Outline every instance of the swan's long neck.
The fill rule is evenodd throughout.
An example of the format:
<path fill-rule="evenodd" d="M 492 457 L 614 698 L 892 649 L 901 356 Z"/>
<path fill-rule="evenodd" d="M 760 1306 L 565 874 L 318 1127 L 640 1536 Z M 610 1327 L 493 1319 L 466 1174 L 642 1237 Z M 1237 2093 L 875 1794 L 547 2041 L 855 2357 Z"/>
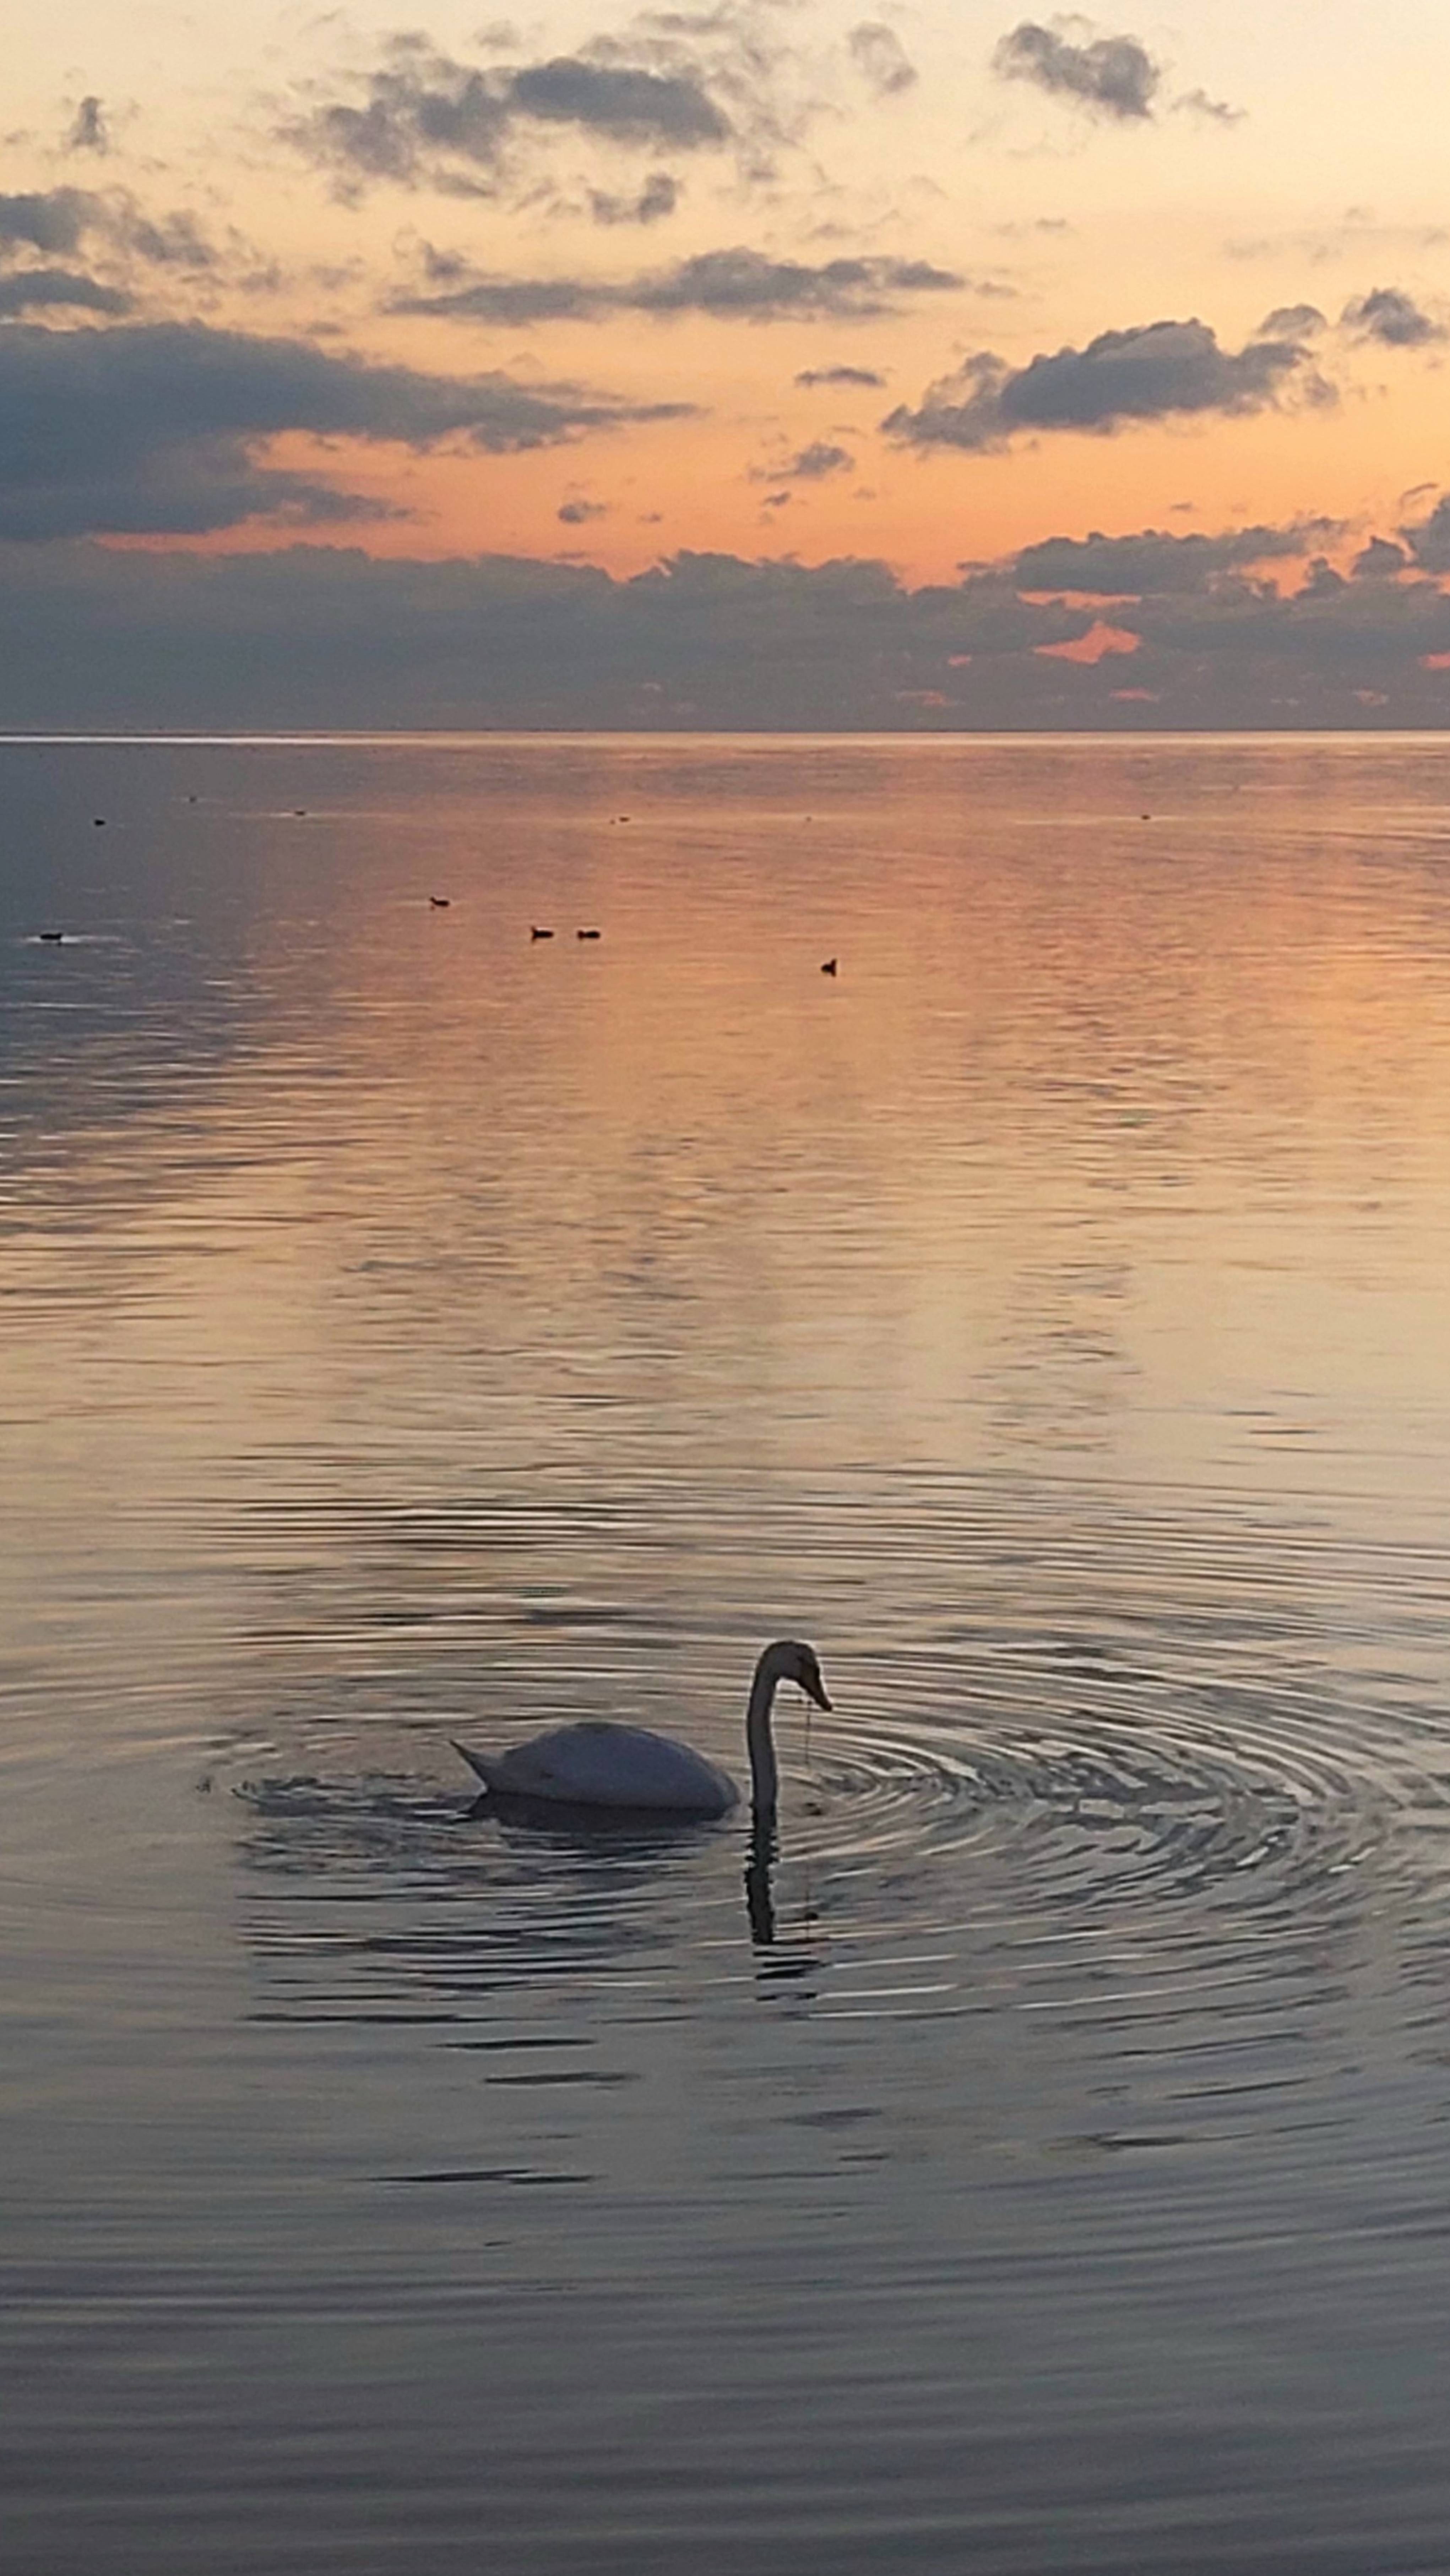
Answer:
<path fill-rule="evenodd" d="M 747 1745 L 751 1771 L 752 1803 L 757 1817 L 769 1817 L 775 1813 L 778 1794 L 778 1774 L 772 1734 L 771 1716 L 778 1675 L 766 1655 L 757 1666 L 752 1683 L 747 1714 Z"/>

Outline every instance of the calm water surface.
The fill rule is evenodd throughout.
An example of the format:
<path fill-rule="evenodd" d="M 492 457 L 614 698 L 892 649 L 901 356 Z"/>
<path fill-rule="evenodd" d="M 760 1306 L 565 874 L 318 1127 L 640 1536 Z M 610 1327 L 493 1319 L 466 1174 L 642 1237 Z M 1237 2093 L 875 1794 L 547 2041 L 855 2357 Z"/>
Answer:
<path fill-rule="evenodd" d="M 0 745 L 0 1665 L 0 2478 L 5 2576 L 754 2576 L 1220 2576 L 1442 2576 L 1450 2517 L 1450 746 L 1431 742 Z M 742 1696 L 758 1644 L 783 1631 L 818 1643 L 836 1713 L 783 1709 L 779 1849 L 751 1854 L 748 1825 L 592 1833 L 474 1817 L 450 1732 L 493 1748 L 573 1714 L 660 1723 L 739 1769 Z"/>

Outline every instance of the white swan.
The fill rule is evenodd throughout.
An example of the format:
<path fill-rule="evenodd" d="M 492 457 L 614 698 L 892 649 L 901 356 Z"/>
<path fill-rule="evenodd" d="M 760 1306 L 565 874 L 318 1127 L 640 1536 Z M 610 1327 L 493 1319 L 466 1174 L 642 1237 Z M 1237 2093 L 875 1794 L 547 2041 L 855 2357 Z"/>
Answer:
<path fill-rule="evenodd" d="M 511 1797 L 577 1805 L 722 1816 L 738 1803 L 740 1791 L 732 1778 L 689 1747 L 646 1730 L 605 1721 L 585 1721 L 549 1731 L 498 1757 L 480 1755 L 454 1740 L 454 1748 L 490 1792 Z M 783 1639 L 766 1647 L 757 1663 L 749 1697 L 746 1725 L 753 1807 L 758 1818 L 773 1815 L 777 1803 L 778 1779 L 770 1715 L 776 1689 L 782 1679 L 796 1683 L 819 1708 L 830 1710 L 817 1656 L 809 1644 Z"/>

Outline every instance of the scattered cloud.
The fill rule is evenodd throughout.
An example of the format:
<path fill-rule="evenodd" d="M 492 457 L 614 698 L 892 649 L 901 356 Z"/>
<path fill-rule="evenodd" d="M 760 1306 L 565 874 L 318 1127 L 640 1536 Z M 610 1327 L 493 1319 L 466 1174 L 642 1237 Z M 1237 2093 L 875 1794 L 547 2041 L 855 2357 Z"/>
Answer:
<path fill-rule="evenodd" d="M 1265 318 L 1253 336 L 1260 339 L 1281 339 L 1308 340 L 1327 328 L 1326 316 L 1315 306 L 1305 301 L 1275 308 Z"/>
<path fill-rule="evenodd" d="M 1069 347 L 1036 356 L 1018 370 L 988 352 L 969 358 L 958 372 L 929 388 L 916 410 L 900 405 L 882 425 L 890 435 L 917 448 L 950 447 L 969 452 L 999 451 L 1022 434 L 1066 430 L 1112 432 L 1127 423 L 1206 415 L 1234 417 L 1271 408 L 1292 384 L 1313 400 L 1329 400 L 1331 391 L 1309 366 L 1309 352 L 1299 339 L 1255 339 L 1236 353 L 1221 348 L 1212 328 L 1193 318 L 1104 332 L 1080 350 Z"/>
<path fill-rule="evenodd" d="M 86 230 L 95 222 L 100 200 L 84 191 L 67 187 L 50 191 L 0 195 L 0 249 L 8 250 L 22 244 L 47 254 L 70 255 L 76 251 Z"/>
<path fill-rule="evenodd" d="M 671 174 L 662 170 L 651 173 L 637 193 L 627 197 L 591 188 L 588 200 L 593 221 L 608 226 L 627 224 L 648 225 L 667 218 L 676 211 L 681 191 L 679 181 Z"/>
<path fill-rule="evenodd" d="M 895 32 L 882 21 L 862 21 L 851 30 L 847 39 L 849 51 L 858 71 L 876 96 L 882 98 L 899 95 L 915 85 L 919 76 Z"/>
<path fill-rule="evenodd" d="M 33 252 L 47 258 L 74 257 L 85 247 L 91 259 L 109 263 L 111 272 L 96 290 L 107 295 L 124 286 L 133 265 L 199 273 L 217 268 L 221 256 L 189 211 L 179 210 L 161 218 L 149 216 L 126 190 L 115 189 L 99 193 L 66 186 L 52 190 L 0 195 L 0 261 Z M 121 306 L 96 301 L 94 310 L 121 310 Z M 15 271 L 18 296 L 20 279 L 29 272 Z M 25 301 L 42 300 L 33 293 Z"/>
<path fill-rule="evenodd" d="M 646 146 L 666 144 L 682 150 L 726 141 L 730 123 L 698 81 L 686 76 L 592 62 L 581 57 L 560 56 L 511 74 L 505 97 L 510 114 L 591 130 L 613 141 Z"/>
<path fill-rule="evenodd" d="M 557 520 L 567 526 L 581 526 L 609 515 L 609 505 L 582 498 L 570 498 L 560 505 L 556 513 Z"/>
<path fill-rule="evenodd" d="M 110 149 L 109 128 L 102 100 L 91 93 L 80 100 L 66 137 L 66 149 L 71 152 L 89 152 L 103 157 Z"/>
<path fill-rule="evenodd" d="M 1051 27 L 1029 20 L 1021 22 L 1000 40 L 993 55 L 993 67 L 1000 77 L 1030 82 L 1049 94 L 1065 97 L 1089 111 L 1122 122 L 1141 121 L 1150 118 L 1163 73 L 1139 38 L 1129 35 L 1075 37 L 1082 21 L 1058 19 Z"/>
<path fill-rule="evenodd" d="M 774 258 L 742 246 L 694 255 L 670 267 L 613 283 L 580 277 L 512 278 L 473 274 L 451 254 L 425 253 L 425 268 L 433 289 L 393 298 L 388 309 L 396 313 L 520 325 L 543 321 L 588 320 L 622 310 L 662 316 L 693 312 L 743 320 L 872 318 L 901 309 L 904 298 L 961 289 L 966 279 L 923 261 L 876 257 L 842 257 L 818 264 Z"/>
<path fill-rule="evenodd" d="M 331 99 L 284 120 L 281 138 L 334 174 L 343 195 L 354 195 L 377 181 L 479 191 L 497 178 L 508 142 L 522 127 L 562 127 L 625 147 L 685 151 L 722 145 L 732 137 L 732 121 L 694 70 L 599 58 L 604 46 L 514 67 L 469 65 L 455 60 L 415 33 L 389 38 L 382 61 L 367 77 L 361 102 Z"/>
<path fill-rule="evenodd" d="M 1444 340 L 1447 332 L 1402 291 L 1391 288 L 1376 288 L 1347 304 L 1341 317 L 1343 325 L 1361 338 L 1389 348 L 1416 348 Z"/>
<path fill-rule="evenodd" d="M 397 443 L 422 451 L 448 440 L 493 456 L 560 444 L 592 429 L 678 414 L 684 406 L 619 404 L 571 386 L 525 387 L 498 373 L 455 379 L 325 353 L 305 343 L 174 324 L 64 332 L 18 323 L 0 333 L 0 536 L 33 539 L 94 532 L 194 535 L 276 515 L 309 525 L 399 515 L 386 505 L 344 490 L 325 473 L 288 471 L 266 462 L 266 442 L 291 431 L 329 440 Z"/>
<path fill-rule="evenodd" d="M 753 470 L 752 479 L 777 484 L 820 481 L 840 471 L 855 471 L 855 458 L 841 445 L 819 439 L 807 445 L 789 462 Z"/>
<path fill-rule="evenodd" d="M 1318 267 L 1348 260 L 1364 261 L 1370 254 L 1387 259 L 1442 250 L 1450 243 L 1450 229 L 1443 224 L 1411 225 L 1378 221 L 1363 207 L 1348 207 L 1337 225 L 1233 237 L 1223 244 L 1225 255 L 1235 260 L 1296 257 Z"/>
<path fill-rule="evenodd" d="M 1206 121 L 1227 127 L 1243 122 L 1246 111 L 1214 98 L 1201 88 L 1196 88 L 1175 98 L 1171 103 L 1174 111 L 1194 115 Z"/>
<path fill-rule="evenodd" d="M 9 318 L 28 310 L 69 308 L 116 318 L 132 309 L 133 298 L 123 290 L 107 285 L 88 274 L 42 267 L 21 269 L 0 275 L 0 318 Z"/>
<path fill-rule="evenodd" d="M 886 379 L 884 375 L 868 368 L 846 364 L 802 370 L 794 378 L 795 386 L 802 388 L 837 387 L 867 389 L 884 389 Z"/>

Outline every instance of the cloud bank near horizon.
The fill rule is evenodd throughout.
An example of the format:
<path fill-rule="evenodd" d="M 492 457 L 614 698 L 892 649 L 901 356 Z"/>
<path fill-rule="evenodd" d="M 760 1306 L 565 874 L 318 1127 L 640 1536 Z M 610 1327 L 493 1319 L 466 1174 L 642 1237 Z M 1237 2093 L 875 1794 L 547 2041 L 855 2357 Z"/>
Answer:
<path fill-rule="evenodd" d="M 1229 530 L 1213 538 L 1146 530 L 1127 538 L 1050 539 L 947 583 L 909 587 L 878 561 L 845 559 L 816 566 L 688 552 L 624 581 L 591 566 L 496 557 L 441 563 L 372 559 L 359 549 L 305 544 L 257 555 L 120 554 L 92 542 L 0 550 L 0 703 L 13 727 L 456 726 L 942 730 L 957 728 L 1405 724 L 1431 722 L 1450 661 L 1450 602 L 1434 575 L 1450 557 L 1450 495 L 1393 539 L 1373 539 L 1344 574 L 1307 549 L 1341 533 L 1321 523 Z M 1261 568 L 1298 566 L 1281 590 Z"/>

